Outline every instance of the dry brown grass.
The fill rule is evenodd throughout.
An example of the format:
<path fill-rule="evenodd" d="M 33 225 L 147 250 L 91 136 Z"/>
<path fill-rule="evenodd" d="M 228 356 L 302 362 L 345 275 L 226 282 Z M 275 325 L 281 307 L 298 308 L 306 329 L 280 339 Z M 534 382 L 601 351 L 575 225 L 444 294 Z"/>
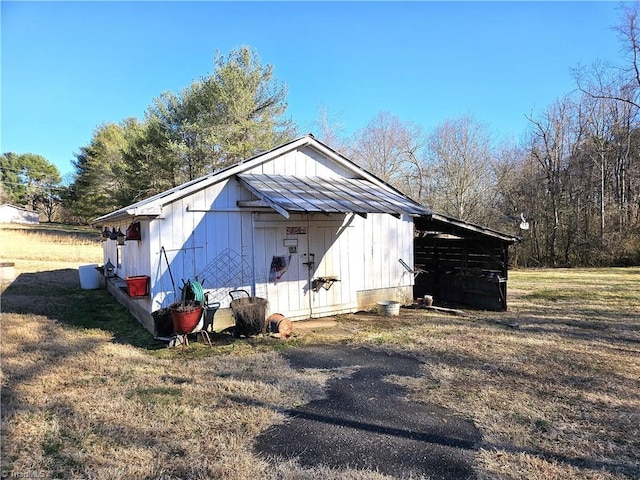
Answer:
<path fill-rule="evenodd" d="M 262 478 L 268 465 L 251 454 L 251 440 L 265 428 L 282 419 L 282 409 L 320 396 L 328 374 L 323 372 L 294 373 L 275 352 L 241 356 L 225 356 L 191 361 L 161 360 L 133 347 L 112 343 L 109 336 L 98 330 L 79 332 L 53 324 L 47 318 L 8 314 L 4 316 L 3 363 L 3 429 L 4 467 L 16 472 L 42 472 L 62 478 Z"/>
<path fill-rule="evenodd" d="M 356 319 L 361 335 L 372 343 L 411 352 L 425 362 L 423 377 L 396 379 L 408 387 L 414 400 L 441 404 L 474 421 L 483 432 L 483 443 L 476 467 L 481 478 L 573 479 L 640 478 L 637 460 L 640 456 L 640 268 L 600 270 L 547 270 L 512 273 L 511 311 L 503 313 L 473 312 L 472 316 L 444 318 L 436 314 L 406 313 L 400 320 L 383 320 L 374 325 L 356 317 L 348 320 L 351 325 Z"/>
<path fill-rule="evenodd" d="M 513 272 L 509 313 L 472 312 L 472 317 L 458 317 L 426 311 L 404 310 L 399 318 L 383 318 L 372 315 L 340 316 L 338 329 L 295 332 L 289 341 L 262 339 L 219 343 L 213 350 L 196 343 L 185 349 L 152 351 L 117 341 L 105 322 L 96 322 L 96 328 L 70 327 L 68 303 L 89 295 L 80 289 L 69 262 L 33 259 L 15 260 L 21 271 L 42 271 L 45 278 L 29 277 L 38 295 L 10 287 L 3 294 L 2 331 L 2 474 L 39 475 L 43 478 L 134 479 L 168 478 L 265 479 L 388 479 L 375 472 L 302 468 L 292 461 L 269 463 L 252 452 L 252 440 L 267 427 L 285 420 L 283 411 L 323 395 L 326 380 L 345 371 L 293 371 L 277 353 L 278 348 L 307 343 L 351 343 L 411 354 L 425 362 L 420 378 L 399 378 L 415 401 L 440 404 L 474 421 L 484 434 L 476 465 L 479 478 L 530 479 L 628 479 L 640 476 L 636 462 L 640 455 L 640 269 Z M 91 298 L 106 301 L 96 291 Z"/>
<path fill-rule="evenodd" d="M 102 258 L 100 246 L 102 241 L 99 232 L 86 229 L 78 231 L 55 230 L 45 225 L 41 226 L 21 226 L 0 224 L 0 256 L 2 260 L 21 261 L 54 261 L 95 263 L 102 262 Z"/>

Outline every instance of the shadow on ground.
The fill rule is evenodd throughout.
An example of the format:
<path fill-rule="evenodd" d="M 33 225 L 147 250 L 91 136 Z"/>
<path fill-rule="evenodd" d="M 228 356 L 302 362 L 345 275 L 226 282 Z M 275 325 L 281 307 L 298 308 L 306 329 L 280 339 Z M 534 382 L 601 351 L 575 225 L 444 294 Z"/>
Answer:
<path fill-rule="evenodd" d="M 165 347 L 164 343 L 156 341 L 123 306 L 118 303 L 105 289 L 87 290 L 80 288 L 78 269 L 65 269 L 21 274 L 2 292 L 2 312 L 9 313 L 40 315 L 74 328 L 97 328 L 110 333 L 115 342 L 152 350 Z"/>

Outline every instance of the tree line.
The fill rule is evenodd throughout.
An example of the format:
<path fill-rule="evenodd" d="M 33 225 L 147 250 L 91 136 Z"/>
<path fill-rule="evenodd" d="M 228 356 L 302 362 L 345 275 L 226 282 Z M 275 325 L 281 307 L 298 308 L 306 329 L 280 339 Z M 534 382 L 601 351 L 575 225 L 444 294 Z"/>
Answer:
<path fill-rule="evenodd" d="M 574 69 L 576 88 L 536 115 L 528 116 L 529 127 L 519 142 L 496 142 L 488 127 L 469 115 L 444 120 L 431 131 L 387 112 L 379 112 L 363 128 L 345 136 L 338 120 L 322 109 L 318 113 L 315 136 L 390 184 L 439 213 L 520 236 L 523 241 L 513 248 L 512 262 L 525 266 L 623 265 L 640 263 L 640 82 L 638 4 L 623 6 L 617 31 L 625 54 L 618 64 L 601 63 Z M 153 100 L 142 120 L 133 118 L 98 126 L 90 142 L 74 155 L 75 176 L 69 187 L 61 188 L 56 168 L 49 164 L 49 174 L 36 173 L 47 161 L 31 154 L 19 155 L 8 153 L 0 157 L 3 196 L 13 202 L 47 210 L 49 220 L 57 210 L 61 220 L 83 222 L 266 151 L 299 135 L 294 121 L 286 116 L 286 85 L 273 77 L 273 67 L 261 64 L 257 52 L 246 46 L 224 55 L 216 53 L 213 72 L 197 80 L 178 93 L 166 92 Z"/>

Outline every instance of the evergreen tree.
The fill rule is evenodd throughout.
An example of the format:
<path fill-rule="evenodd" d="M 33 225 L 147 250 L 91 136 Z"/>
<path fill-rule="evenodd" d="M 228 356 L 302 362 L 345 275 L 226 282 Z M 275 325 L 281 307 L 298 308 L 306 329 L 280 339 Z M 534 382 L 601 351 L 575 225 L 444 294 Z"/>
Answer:
<path fill-rule="evenodd" d="M 43 156 L 31 153 L 19 154 L 8 152 L 0 156 L 0 171 L 4 192 L 11 202 L 20 205 L 24 205 L 36 210 L 40 202 L 45 198 L 51 199 L 57 194 L 56 190 L 60 188 L 61 176 L 56 166 L 50 162 Z"/>

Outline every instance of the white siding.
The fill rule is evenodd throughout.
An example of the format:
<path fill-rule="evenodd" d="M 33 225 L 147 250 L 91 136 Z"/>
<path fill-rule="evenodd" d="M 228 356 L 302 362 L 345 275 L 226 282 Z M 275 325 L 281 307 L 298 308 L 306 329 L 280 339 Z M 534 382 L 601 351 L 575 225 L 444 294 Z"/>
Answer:
<path fill-rule="evenodd" d="M 361 290 L 369 290 L 400 286 L 413 285 L 413 276 L 403 268 L 399 261 L 401 259 L 411 267 L 413 263 L 413 223 L 411 219 L 404 216 L 398 219 L 390 215 L 380 214 L 371 214 L 365 223 L 363 239 L 363 254 L 364 282 Z"/>
<path fill-rule="evenodd" d="M 238 209 L 236 203 L 241 194 L 246 194 L 235 180 L 227 180 L 190 195 L 164 207 L 162 217 L 152 222 L 152 236 L 156 239 L 155 244 L 150 250 L 150 256 L 154 259 L 152 281 L 154 298 L 153 310 L 157 309 L 180 298 L 183 284 L 190 279 L 201 282 L 205 290 L 211 292 L 211 301 L 221 301 L 222 307 L 228 307 L 229 300 L 228 289 L 241 288 L 252 291 L 253 279 L 251 251 L 251 213 Z M 216 288 L 221 278 L 230 279 L 227 288 L 222 289 Z M 239 264 L 242 272 L 234 276 L 228 272 L 236 271 Z M 175 292 L 170 277 L 174 278 Z M 171 276 L 167 265 L 167 259 L 170 266 Z M 163 246 L 166 258 L 162 252 Z"/>
<path fill-rule="evenodd" d="M 25 209 L 26 208 L 18 207 L 9 204 L 0 205 L 0 223 L 34 224 L 39 224 L 39 216 L 38 212 Z"/>
<path fill-rule="evenodd" d="M 352 215 L 294 215 L 288 220 L 281 217 L 268 214 L 259 214 L 255 224 L 255 253 L 256 270 L 264 275 L 267 280 L 264 285 L 272 312 L 278 312 L 294 319 L 353 311 L 356 307 L 356 291 L 353 287 L 351 274 L 356 262 L 349 254 L 350 241 L 356 228 L 351 221 Z M 291 255 L 290 262 L 286 273 L 277 282 L 269 281 L 269 269 L 274 256 L 290 257 L 288 249 L 284 244 L 284 239 L 297 240 L 297 251 Z M 340 281 L 335 283 L 326 291 L 323 287 L 313 292 L 313 280 L 321 277 L 336 276 Z M 287 227 L 300 227 L 305 233 L 296 234 L 292 233 L 287 234 Z M 313 254 L 314 263 L 310 266 L 305 265 L 312 259 L 309 254 Z"/>
<path fill-rule="evenodd" d="M 313 176 L 327 178 L 342 176 L 346 176 L 348 173 L 344 167 L 336 164 L 312 148 L 306 147 L 299 150 L 295 150 L 287 153 L 269 162 L 264 163 L 249 170 L 245 173 L 286 175 L 305 176 Z"/>
<path fill-rule="evenodd" d="M 345 215 L 295 214 L 287 219 L 275 213 L 254 212 L 236 207 L 238 201 L 253 199 L 252 195 L 232 177 L 190 194 L 163 207 L 161 216 L 151 220 L 141 220 L 142 241 L 128 242 L 122 249 L 123 261 L 117 275 L 149 275 L 151 279 L 151 297 L 146 301 L 150 312 L 179 299 L 184 280 L 197 279 L 209 293 L 211 301 L 221 301 L 221 308 L 227 308 L 230 300 L 228 290 L 240 288 L 246 289 L 250 294 L 269 298 L 270 312 L 279 312 L 294 319 L 356 311 L 358 292 L 412 285 L 414 277 L 401 266 L 398 259 L 403 259 L 409 266 L 413 264 L 413 224 L 410 218 L 398 219 L 388 214 L 370 214 L 366 219 L 352 214 Z M 325 157 L 312 148 L 304 147 L 264 163 L 246 172 L 321 177 L 353 176 L 353 172 Z M 285 238 L 298 239 L 298 250 L 293 254 L 286 274 L 277 282 L 269 282 L 269 268 L 274 255 L 289 255 L 288 247 L 283 244 Z M 328 290 L 312 291 L 312 279 L 335 275 L 339 280 Z M 116 263 L 116 242 L 107 240 L 104 251 L 105 259 Z M 287 226 L 306 227 L 306 234 L 287 234 Z M 308 253 L 315 253 L 315 263 L 310 270 L 304 263 L 309 261 Z M 121 223 L 120 227 L 124 233 L 127 226 Z"/>

